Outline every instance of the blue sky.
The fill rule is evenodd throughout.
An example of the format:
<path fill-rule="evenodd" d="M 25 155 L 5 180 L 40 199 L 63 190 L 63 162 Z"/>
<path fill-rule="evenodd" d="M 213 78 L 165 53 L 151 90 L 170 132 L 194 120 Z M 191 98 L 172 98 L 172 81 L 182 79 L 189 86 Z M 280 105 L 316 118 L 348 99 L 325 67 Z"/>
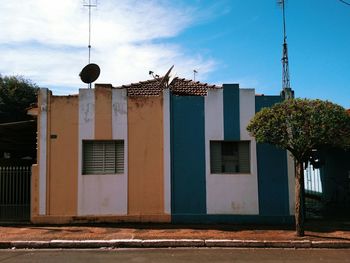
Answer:
<path fill-rule="evenodd" d="M 92 62 L 98 63 L 102 69 L 97 83 L 111 83 L 116 86 L 149 79 L 148 71 L 152 70 L 161 75 L 172 65 L 175 65 L 173 75 L 180 77 L 193 78 L 193 68 L 198 71 L 196 79 L 210 84 L 239 83 L 242 88 L 255 88 L 258 94 L 279 94 L 281 89 L 282 23 L 282 12 L 275 0 L 186 0 L 98 0 L 98 7 L 92 10 Z M 67 94 L 76 93 L 79 88 L 86 87 L 80 80 L 78 75 L 83 66 L 87 64 L 88 12 L 83 0 L 63 0 L 54 3 L 44 0 L 14 0 L 1 2 L 0 15 L 1 34 L 0 40 L 0 75 L 23 75 L 39 85 L 53 90 L 54 94 Z M 297 97 L 317 98 L 329 100 L 350 109 L 350 7 L 337 0 L 287 0 L 286 7 L 287 30 L 291 83 Z"/>

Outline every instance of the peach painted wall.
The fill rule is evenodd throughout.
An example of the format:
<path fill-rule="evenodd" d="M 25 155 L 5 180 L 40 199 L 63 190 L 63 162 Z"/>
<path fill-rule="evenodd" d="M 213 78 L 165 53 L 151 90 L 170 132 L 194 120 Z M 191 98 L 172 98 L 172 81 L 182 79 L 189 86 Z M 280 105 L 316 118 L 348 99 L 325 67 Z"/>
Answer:
<path fill-rule="evenodd" d="M 48 147 L 49 151 L 48 160 L 49 173 L 47 178 L 48 194 L 47 193 L 48 202 L 47 207 L 48 215 L 77 215 L 77 193 L 78 149 L 78 96 L 51 96 L 50 99 L 49 124 L 48 137 L 49 142 Z"/>
<path fill-rule="evenodd" d="M 161 95 L 158 97 L 128 97 L 128 215 L 164 215 L 164 194 L 163 139 L 163 99 Z"/>
<path fill-rule="evenodd" d="M 101 87 L 97 85 L 95 87 L 95 140 L 112 140 L 112 92 L 111 88 Z"/>
<path fill-rule="evenodd" d="M 34 217 L 39 215 L 39 173 L 38 166 L 39 165 L 35 164 L 32 166 L 31 185 L 31 201 L 30 205 L 31 211 L 31 220 Z"/>

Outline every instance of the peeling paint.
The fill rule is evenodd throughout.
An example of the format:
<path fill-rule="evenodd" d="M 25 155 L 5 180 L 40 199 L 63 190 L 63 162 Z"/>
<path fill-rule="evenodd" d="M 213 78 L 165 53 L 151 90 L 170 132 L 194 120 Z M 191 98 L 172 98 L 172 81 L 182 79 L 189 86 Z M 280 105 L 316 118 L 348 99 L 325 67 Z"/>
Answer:
<path fill-rule="evenodd" d="M 94 112 L 93 111 L 95 107 L 95 105 L 91 103 L 90 103 L 83 105 L 82 109 L 84 117 L 83 118 L 84 122 L 87 123 L 92 121 L 93 119 Z"/>
<path fill-rule="evenodd" d="M 243 202 L 239 203 L 235 202 L 231 202 L 231 207 L 233 211 L 233 212 L 238 214 L 242 212 L 243 210 L 244 212 L 245 203 Z"/>
<path fill-rule="evenodd" d="M 124 115 L 122 114 L 127 114 L 127 103 L 120 103 L 116 102 L 118 103 L 114 103 L 112 107 L 113 107 L 114 114 L 120 114 Z"/>

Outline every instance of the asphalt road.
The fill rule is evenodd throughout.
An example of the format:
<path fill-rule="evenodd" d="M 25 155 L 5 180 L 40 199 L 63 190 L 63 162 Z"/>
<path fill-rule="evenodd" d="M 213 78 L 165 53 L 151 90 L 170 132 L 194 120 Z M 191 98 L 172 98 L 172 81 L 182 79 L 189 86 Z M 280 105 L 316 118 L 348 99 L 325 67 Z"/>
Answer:
<path fill-rule="evenodd" d="M 184 262 L 188 263 L 197 262 L 201 263 L 210 262 L 266 262 L 339 262 L 345 263 L 350 261 L 350 249 L 344 250 L 338 249 L 334 250 L 328 249 L 304 249 L 299 249 L 295 250 L 291 249 L 207 249 L 134 249 L 96 250 L 0 250 L 0 263 L 23 262 L 31 263 L 36 262 L 48 262 L 53 263 L 64 262 L 71 263 L 82 262 L 86 263 L 93 262 L 101 262 L 105 263 L 116 262 L 131 262 L 135 263 L 150 262 Z"/>

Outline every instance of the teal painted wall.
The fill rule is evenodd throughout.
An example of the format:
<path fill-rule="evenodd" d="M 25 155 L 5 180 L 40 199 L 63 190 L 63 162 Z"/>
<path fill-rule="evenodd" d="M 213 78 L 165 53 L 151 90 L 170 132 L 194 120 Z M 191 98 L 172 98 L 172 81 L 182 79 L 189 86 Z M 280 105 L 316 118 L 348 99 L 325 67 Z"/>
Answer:
<path fill-rule="evenodd" d="M 204 97 L 188 96 L 177 96 L 171 95 L 170 101 L 171 159 L 171 204 L 172 222 L 177 223 L 264 223 L 269 224 L 286 223 L 290 224 L 294 220 L 289 214 L 288 180 L 286 151 L 264 144 L 257 144 L 259 215 L 208 215 L 206 211 L 206 179 L 205 148 L 205 128 Z M 239 85 L 226 85 L 224 89 L 223 103 L 224 115 L 224 140 L 240 140 L 239 111 Z M 269 106 L 282 100 L 279 96 L 256 96 L 256 112 L 265 106 Z"/>
<path fill-rule="evenodd" d="M 190 215 L 193 214 L 206 214 L 206 202 L 205 159 L 205 148 L 204 97 L 196 96 L 177 96 L 171 95 L 171 161 L 172 169 L 171 173 L 172 181 L 172 207 L 171 211 L 173 216 L 184 214 Z"/>
<path fill-rule="evenodd" d="M 322 155 L 323 160 L 324 158 L 324 164 L 321 168 L 321 180 L 323 193 L 321 194 L 325 204 L 330 206 L 334 205 L 350 207 L 350 150 L 347 151 L 333 148 L 334 149 L 323 150 Z"/>
<path fill-rule="evenodd" d="M 257 144 L 257 157 L 258 179 L 259 215 L 266 216 L 282 216 L 280 215 L 289 216 L 289 191 L 288 187 L 287 158 L 286 151 L 269 144 Z M 256 96 L 256 112 L 260 111 L 261 108 L 271 106 L 274 104 L 282 101 L 281 96 Z"/>
<path fill-rule="evenodd" d="M 253 224 L 260 225 L 258 224 L 269 225 L 289 225 L 294 223 L 294 217 L 287 215 L 273 216 L 251 215 L 229 215 L 225 214 L 221 215 L 191 215 L 187 214 L 187 215 L 181 214 L 183 215 L 172 215 L 172 223 L 181 223 L 196 224 L 194 223 L 203 224 Z"/>
<path fill-rule="evenodd" d="M 240 114 L 239 109 L 240 111 L 239 88 L 239 84 L 223 84 L 223 105 L 224 111 L 223 109 L 224 117 L 224 140 L 229 140 L 233 141 L 236 140 L 240 140 Z"/>

